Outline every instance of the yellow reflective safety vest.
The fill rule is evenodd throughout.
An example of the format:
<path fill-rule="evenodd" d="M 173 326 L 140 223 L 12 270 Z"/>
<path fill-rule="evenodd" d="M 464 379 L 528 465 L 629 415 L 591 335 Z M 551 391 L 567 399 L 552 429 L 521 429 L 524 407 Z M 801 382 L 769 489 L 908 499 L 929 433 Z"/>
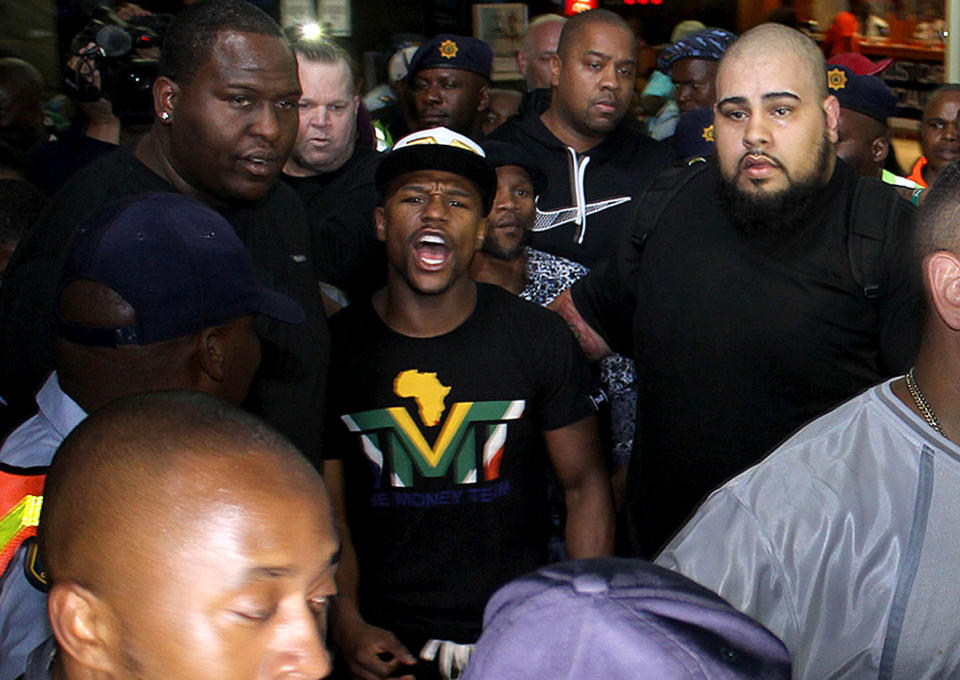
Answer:
<path fill-rule="evenodd" d="M 10 561 L 20 546 L 27 538 L 36 535 L 43 498 L 42 493 L 46 475 L 35 468 L 19 472 L 7 467 L 0 467 L 0 576 L 4 573 Z"/>

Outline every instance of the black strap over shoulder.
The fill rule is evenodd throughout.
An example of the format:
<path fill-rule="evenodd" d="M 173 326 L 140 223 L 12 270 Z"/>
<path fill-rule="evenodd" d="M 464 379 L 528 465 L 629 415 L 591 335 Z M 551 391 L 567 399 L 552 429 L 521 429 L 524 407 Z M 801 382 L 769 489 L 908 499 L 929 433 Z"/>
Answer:
<path fill-rule="evenodd" d="M 848 254 L 853 277 L 867 299 L 873 300 L 879 298 L 883 292 L 884 271 L 882 252 L 886 236 L 892 231 L 896 218 L 900 199 L 898 194 L 880 181 L 872 178 L 860 177 L 856 184 L 849 214 Z"/>
<path fill-rule="evenodd" d="M 848 218 L 848 255 L 853 277 L 866 299 L 874 300 L 882 296 L 885 270 L 882 253 L 886 237 L 894 228 L 900 201 L 899 195 L 882 182 L 873 178 L 859 177 L 856 183 Z M 701 162 L 691 166 L 675 166 L 661 173 L 650 185 L 635 204 L 630 241 L 638 253 L 642 251 L 651 234 L 656 230 L 667 208 L 686 185 L 710 167 L 710 162 Z"/>
<path fill-rule="evenodd" d="M 701 160 L 692 165 L 674 166 L 662 172 L 641 195 L 635 204 L 632 225 L 631 241 L 638 252 L 642 250 L 651 233 L 655 230 L 667 207 L 681 190 L 694 178 L 709 167 L 711 163 Z"/>

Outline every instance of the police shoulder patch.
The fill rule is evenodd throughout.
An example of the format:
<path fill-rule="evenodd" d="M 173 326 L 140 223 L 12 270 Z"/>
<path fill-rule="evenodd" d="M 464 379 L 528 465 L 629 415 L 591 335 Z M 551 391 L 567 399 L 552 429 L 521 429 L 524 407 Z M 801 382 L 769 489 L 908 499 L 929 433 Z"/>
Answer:
<path fill-rule="evenodd" d="M 24 569 L 25 577 L 31 585 L 42 592 L 48 592 L 49 588 L 44 569 L 39 556 L 39 543 L 36 536 L 32 536 L 22 543 L 26 551 L 24 563 Z"/>

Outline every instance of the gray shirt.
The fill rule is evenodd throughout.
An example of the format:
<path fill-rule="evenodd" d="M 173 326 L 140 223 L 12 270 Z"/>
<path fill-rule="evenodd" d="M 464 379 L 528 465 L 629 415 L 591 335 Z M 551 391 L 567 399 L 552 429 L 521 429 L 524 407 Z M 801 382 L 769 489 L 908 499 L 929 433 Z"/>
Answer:
<path fill-rule="evenodd" d="M 676 570 L 719 593 L 735 607 L 759 620 L 784 641 L 794 659 L 794 678 L 811 680 L 896 678 L 913 679 L 956 677 L 960 670 L 960 618 L 956 616 L 960 570 L 960 448 L 938 434 L 891 393 L 890 381 L 872 388 L 809 424 L 758 464 L 714 492 L 656 560 L 659 564 Z"/>

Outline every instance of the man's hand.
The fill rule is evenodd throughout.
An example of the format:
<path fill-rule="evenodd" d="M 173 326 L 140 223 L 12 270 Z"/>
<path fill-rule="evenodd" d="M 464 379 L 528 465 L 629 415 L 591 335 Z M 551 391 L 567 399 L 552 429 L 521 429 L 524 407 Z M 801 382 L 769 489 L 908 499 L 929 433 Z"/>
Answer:
<path fill-rule="evenodd" d="M 129 21 L 129 20 L 139 16 L 147 16 L 151 15 L 151 12 L 132 2 L 124 3 L 117 7 L 116 12 L 117 16 L 125 21 Z"/>
<path fill-rule="evenodd" d="M 560 294 L 555 300 L 548 305 L 548 309 L 555 312 L 564 319 L 576 338 L 588 360 L 593 361 L 598 361 L 613 353 L 606 341 L 582 318 L 577 309 L 568 288 Z"/>
<path fill-rule="evenodd" d="M 341 651 L 348 664 L 352 677 L 361 680 L 380 680 L 389 677 L 399 664 L 414 665 L 417 661 L 392 632 L 358 620 L 348 626 L 341 626 L 338 636 L 338 640 Z M 415 680 L 413 675 L 404 675 L 400 680 Z"/>
<path fill-rule="evenodd" d="M 429 661 L 437 661 L 441 677 L 445 680 L 454 680 L 462 675 L 475 648 L 475 644 L 461 644 L 446 640 L 430 639 L 420 651 L 420 658 Z"/>
<path fill-rule="evenodd" d="M 98 100 L 89 102 L 77 102 L 78 106 L 89 119 L 87 128 L 85 132 L 86 136 L 108 143 L 116 145 L 120 144 L 121 121 L 113 115 L 111 102 L 102 96 Z M 71 57 L 67 63 L 67 68 L 75 72 L 78 77 L 91 84 L 99 91 L 103 85 L 99 69 L 95 68 L 92 58 L 81 56 L 99 48 L 92 42 L 86 44 L 79 52 Z"/>

